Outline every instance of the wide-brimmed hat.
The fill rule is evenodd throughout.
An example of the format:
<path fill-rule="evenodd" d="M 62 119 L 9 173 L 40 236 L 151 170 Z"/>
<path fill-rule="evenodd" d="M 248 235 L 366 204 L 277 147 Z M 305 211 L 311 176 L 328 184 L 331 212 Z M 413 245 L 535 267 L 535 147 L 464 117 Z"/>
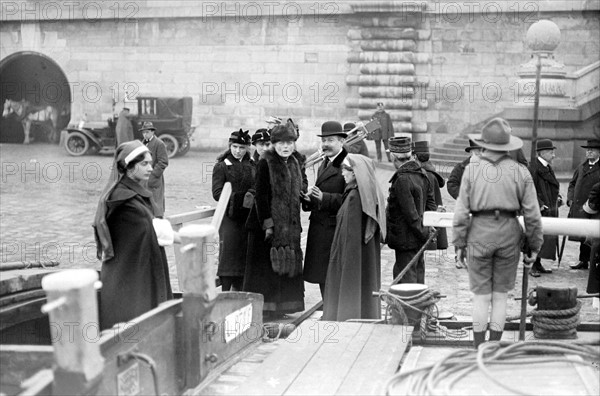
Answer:
<path fill-rule="evenodd" d="M 593 148 L 600 149 L 600 140 L 594 139 L 590 140 L 587 140 L 587 144 L 583 146 L 580 147 L 584 148 Z"/>
<path fill-rule="evenodd" d="M 411 137 L 393 137 L 388 139 L 389 147 L 389 152 L 396 154 L 402 154 L 407 157 L 412 154 L 411 141 Z"/>
<path fill-rule="evenodd" d="M 343 130 L 344 132 L 348 132 L 355 128 L 356 127 L 355 123 L 349 122 L 348 122 L 343 125 Z"/>
<path fill-rule="evenodd" d="M 536 149 L 536 151 L 549 150 L 553 150 L 557 148 L 553 145 L 553 142 L 549 139 L 539 139 L 541 140 L 537 140 Z"/>
<path fill-rule="evenodd" d="M 476 144 L 473 140 L 469 139 L 469 146 L 465 148 L 465 151 L 469 153 L 472 149 L 481 149 L 481 147 Z"/>
<path fill-rule="evenodd" d="M 337 136 L 347 137 L 347 133 L 344 132 L 341 123 L 334 121 L 328 121 L 323 123 L 321 127 L 321 134 L 316 136 L 322 137 Z"/>
<path fill-rule="evenodd" d="M 261 128 L 256 131 L 256 132 L 252 137 L 252 144 L 254 145 L 258 142 L 269 142 L 271 138 L 271 135 L 267 129 L 263 128 Z"/>
<path fill-rule="evenodd" d="M 139 130 L 143 132 L 143 131 L 148 130 L 156 131 L 156 129 L 153 125 L 153 123 L 149 121 L 144 121 L 146 122 L 143 122 Z"/>
<path fill-rule="evenodd" d="M 427 141 L 416 141 L 418 142 L 413 142 L 413 152 L 416 153 L 429 153 L 429 142 Z"/>
<path fill-rule="evenodd" d="M 240 128 L 239 131 L 235 131 L 231 133 L 229 140 L 229 143 L 235 144 L 248 145 L 250 144 L 251 140 L 248 130 L 244 131 Z"/>
<path fill-rule="evenodd" d="M 496 151 L 509 151 L 521 148 L 523 144 L 522 140 L 517 137 L 511 136 L 512 129 L 507 121 L 501 118 L 493 118 L 483 126 L 481 134 L 469 134 L 468 137 L 474 141 L 477 145 L 489 150 Z"/>

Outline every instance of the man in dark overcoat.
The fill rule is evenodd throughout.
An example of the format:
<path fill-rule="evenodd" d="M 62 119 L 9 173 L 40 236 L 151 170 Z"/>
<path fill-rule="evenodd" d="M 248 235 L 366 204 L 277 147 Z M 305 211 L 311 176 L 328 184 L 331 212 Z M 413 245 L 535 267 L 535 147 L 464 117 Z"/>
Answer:
<path fill-rule="evenodd" d="M 562 198 L 559 192 L 560 185 L 555 175 L 551 165 L 555 156 L 555 147 L 550 139 L 541 139 L 537 141 L 536 149 L 538 158 L 530 164 L 529 168 L 536 191 L 541 214 L 544 217 L 558 217 L 558 209 L 562 204 Z M 554 235 L 544 235 L 544 242 L 535 262 L 529 272 L 531 276 L 538 277 L 544 273 L 552 273 L 552 270 L 544 267 L 541 263 L 541 258 L 555 260 L 558 243 L 558 237 Z"/>
<path fill-rule="evenodd" d="M 390 248 L 395 250 L 396 261 L 392 271 L 395 279 L 407 266 L 429 237 L 429 227 L 423 226 L 423 212 L 428 211 L 436 211 L 436 205 L 433 190 L 426 173 L 418 162 L 414 160 L 411 147 L 411 140 L 408 136 L 389 139 L 389 149 L 394 158 L 394 164 L 397 170 L 391 179 L 386 214 L 387 231 L 386 242 Z M 408 270 L 399 283 L 419 283 L 424 284 L 425 266 L 423 254 L 421 254 L 417 262 Z"/>
<path fill-rule="evenodd" d="M 591 241 L 590 267 L 586 292 L 590 294 L 598 293 L 600 290 L 600 238 L 596 238 Z M 592 219 L 600 220 L 600 182 L 597 182 L 592 188 L 587 201 L 583 206 L 583 209 L 588 216 Z"/>
<path fill-rule="evenodd" d="M 385 148 L 387 157 L 389 162 L 393 162 L 392 161 L 390 154 L 388 151 L 388 139 L 394 137 L 394 130 L 392 121 L 390 116 L 384 109 L 384 105 L 382 101 L 377 104 L 377 109 L 373 115 L 371 120 L 377 120 L 381 126 L 381 128 L 374 131 L 373 136 L 375 143 L 377 158 L 378 162 L 382 160 L 381 145 L 382 141 Z"/>
<path fill-rule="evenodd" d="M 461 180 L 465 169 L 471 160 L 471 157 L 475 156 L 479 156 L 481 153 L 481 147 L 477 146 L 473 141 L 469 139 L 469 146 L 465 148 L 466 152 L 471 154 L 470 156 L 461 162 L 455 165 L 450 174 L 448 180 L 446 184 L 447 190 L 451 197 L 456 200 L 458 197 L 460 189 Z"/>
<path fill-rule="evenodd" d="M 165 200 L 164 193 L 165 191 L 164 178 L 163 174 L 169 163 L 169 160 L 165 144 L 159 138 L 155 136 L 156 129 L 151 122 L 144 122 L 140 130 L 142 133 L 144 138 L 143 142 L 148 148 L 152 156 L 152 173 L 148 181 L 147 188 L 152 192 L 156 208 L 155 217 L 163 217 L 165 210 Z"/>
<path fill-rule="evenodd" d="M 116 145 L 117 147 L 122 143 L 134 140 L 133 126 L 129 117 L 130 108 L 124 107 L 118 116 L 117 123 L 115 128 L 116 134 Z"/>
<path fill-rule="evenodd" d="M 307 239 L 304 269 L 304 280 L 310 283 L 318 283 L 323 297 L 332 241 L 336 227 L 336 215 L 342 203 L 343 194 L 345 189 L 345 182 L 341 172 L 341 165 L 348 152 L 342 146 L 347 135 L 338 121 L 326 121 L 321 128 L 321 148 L 326 157 L 319 167 L 315 183 L 302 198 L 302 210 L 311 212 Z"/>
<path fill-rule="evenodd" d="M 586 145 L 581 147 L 586 149 L 586 161 L 577 167 L 569 184 L 567 198 L 567 205 L 570 207 L 569 218 L 587 218 L 583 209 L 583 205 L 587 199 L 591 190 L 592 186 L 600 181 L 600 140 L 597 139 L 593 140 L 588 140 Z M 579 261 L 576 265 L 571 265 L 571 269 L 587 269 L 589 265 L 590 253 L 590 247 L 584 243 L 583 239 L 570 236 L 569 240 L 576 240 L 581 242 L 579 257 Z"/>
<path fill-rule="evenodd" d="M 427 172 L 427 176 L 434 191 L 435 202 L 438 210 L 444 211 L 441 190 L 445 185 L 445 180 L 435 169 L 433 165 L 429 160 L 430 156 L 429 147 L 429 142 L 424 141 L 413 142 L 413 151 L 417 160 L 423 169 Z M 440 228 L 434 241 L 428 245 L 427 250 L 446 250 L 448 247 L 447 233 L 445 228 Z"/>

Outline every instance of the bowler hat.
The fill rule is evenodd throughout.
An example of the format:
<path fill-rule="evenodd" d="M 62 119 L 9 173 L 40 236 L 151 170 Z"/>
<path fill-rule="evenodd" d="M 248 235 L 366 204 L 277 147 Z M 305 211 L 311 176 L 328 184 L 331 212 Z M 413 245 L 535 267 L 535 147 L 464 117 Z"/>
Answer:
<path fill-rule="evenodd" d="M 323 123 L 321 127 L 321 134 L 316 136 L 323 137 L 334 136 L 338 136 L 347 137 L 347 133 L 343 131 L 342 125 L 336 121 L 328 121 Z"/>
<path fill-rule="evenodd" d="M 264 128 L 260 128 L 256 132 L 252 137 L 252 144 L 254 145 L 258 142 L 269 142 L 271 136 L 268 130 Z"/>
<path fill-rule="evenodd" d="M 522 147 L 523 143 L 521 139 L 517 137 L 511 136 L 511 128 L 508 122 L 501 118 L 493 118 L 483 126 L 481 134 L 470 134 L 467 136 L 475 142 L 475 143 L 483 148 L 494 151 L 509 151 L 518 149 Z"/>
<path fill-rule="evenodd" d="M 557 148 L 553 145 L 553 142 L 549 139 L 541 139 L 537 141 L 536 150 L 536 151 L 549 150 L 553 150 Z"/>
<path fill-rule="evenodd" d="M 473 149 L 481 149 L 481 147 L 476 144 L 473 140 L 469 139 L 469 147 L 466 147 L 465 150 L 467 152 L 469 152 Z"/>
<path fill-rule="evenodd" d="M 429 142 L 427 141 L 419 141 L 413 143 L 413 152 L 418 153 L 429 153 Z"/>
<path fill-rule="evenodd" d="M 586 145 L 580 147 L 585 148 L 593 148 L 600 149 L 600 140 L 594 139 L 590 140 L 588 140 Z"/>
<path fill-rule="evenodd" d="M 249 133 L 249 131 L 243 131 L 240 127 L 239 131 L 235 131 L 231 133 L 229 140 L 229 144 L 230 143 L 234 144 L 249 145 L 251 140 Z"/>
<path fill-rule="evenodd" d="M 141 127 L 140 130 L 140 131 L 149 130 L 156 131 L 156 129 L 153 125 L 153 123 L 149 121 L 144 121 L 146 122 L 143 122 Z"/>
<path fill-rule="evenodd" d="M 349 122 L 348 122 L 343 125 L 343 130 L 344 132 L 348 132 L 355 128 L 356 127 L 355 123 Z"/>
<path fill-rule="evenodd" d="M 389 145 L 389 150 L 391 153 L 402 154 L 407 154 L 409 157 L 412 151 L 411 148 L 411 137 L 393 137 L 388 139 Z"/>

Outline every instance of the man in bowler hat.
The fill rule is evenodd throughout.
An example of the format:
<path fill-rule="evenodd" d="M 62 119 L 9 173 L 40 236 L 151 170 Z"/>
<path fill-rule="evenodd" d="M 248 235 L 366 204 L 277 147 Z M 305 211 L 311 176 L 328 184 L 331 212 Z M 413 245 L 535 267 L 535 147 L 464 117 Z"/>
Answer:
<path fill-rule="evenodd" d="M 600 181 L 600 139 L 587 140 L 587 144 L 581 147 L 586 149 L 586 160 L 577 167 L 569 184 L 567 196 L 567 204 L 570 208 L 568 218 L 588 218 L 583 209 L 583 205 L 587 199 L 593 186 Z M 573 237 L 569 237 L 570 240 L 581 241 L 578 263 L 570 266 L 573 269 L 588 269 L 590 258 L 590 247 L 583 238 Z"/>
<path fill-rule="evenodd" d="M 537 158 L 530 164 L 529 169 L 536 189 L 539 207 L 543 217 L 558 217 L 558 209 L 562 204 L 562 198 L 559 192 L 560 184 L 556 178 L 551 165 L 555 157 L 555 150 L 556 148 L 550 139 L 539 139 L 536 146 Z M 552 235 L 544 235 L 544 242 L 538 255 L 528 274 L 534 277 L 539 277 L 541 274 L 552 273 L 552 270 L 544 267 L 541 263 L 541 258 L 555 260 L 558 243 L 558 236 Z"/>
<path fill-rule="evenodd" d="M 334 236 L 336 225 L 336 215 L 342 203 L 343 194 L 345 189 L 345 181 L 341 172 L 341 165 L 348 152 L 342 147 L 347 136 L 339 122 L 333 121 L 327 121 L 321 125 L 321 134 L 316 136 L 321 137 L 321 148 L 326 157 L 319 167 L 315 183 L 302 197 L 302 210 L 312 212 L 309 218 L 310 222 L 307 239 L 304 269 L 304 280 L 310 283 L 318 283 L 323 297 L 326 277 L 329 261 L 331 245 Z"/>
<path fill-rule="evenodd" d="M 451 197 L 457 200 L 460 189 L 461 180 L 466 166 L 475 158 L 479 157 L 481 153 L 481 147 L 477 146 L 473 141 L 469 139 L 469 146 L 465 148 L 465 151 L 471 155 L 461 162 L 455 165 L 450 174 L 448 180 L 446 184 L 447 190 Z"/>
<path fill-rule="evenodd" d="M 507 121 L 501 118 L 494 118 L 483 126 L 481 135 L 472 133 L 468 137 L 484 150 L 478 160 L 468 164 L 463 176 L 453 219 L 453 242 L 457 249 L 458 259 L 463 264 L 467 259 L 470 289 L 473 294 L 473 328 L 475 349 L 484 341 L 489 322 L 490 341 L 497 341 L 501 339 L 506 319 L 506 308 L 508 292 L 514 289 L 519 261 L 522 230 L 516 215 L 523 214 L 527 256 L 523 259 L 528 263 L 534 263 L 543 242 L 541 218 L 536 192 L 529 172 L 525 166 L 519 164 L 509 156 L 509 151 L 522 147 L 522 140 L 511 135 L 511 128 Z"/>
<path fill-rule="evenodd" d="M 153 169 L 147 184 L 148 189 L 152 192 L 156 207 L 155 216 L 158 217 L 163 217 L 165 210 L 165 199 L 164 195 L 165 189 L 163 173 L 169 164 L 169 160 L 165 144 L 159 138 L 155 136 L 156 128 L 154 127 L 152 122 L 144 122 L 140 130 L 143 135 L 143 142 L 148 148 L 152 156 L 152 167 Z"/>
<path fill-rule="evenodd" d="M 433 211 L 437 209 L 434 196 L 434 191 L 425 171 L 418 162 L 414 160 L 409 137 L 397 137 L 389 139 L 389 148 L 394 164 L 397 170 L 391 179 L 386 212 L 387 233 L 386 242 L 390 248 L 394 249 L 396 262 L 393 268 L 393 277 L 396 278 L 407 266 L 428 239 L 430 228 L 423 225 L 423 212 L 428 211 Z M 411 267 L 401 279 L 399 283 L 419 283 L 424 284 L 425 272 L 425 266 L 423 254 L 421 254 L 416 264 Z"/>

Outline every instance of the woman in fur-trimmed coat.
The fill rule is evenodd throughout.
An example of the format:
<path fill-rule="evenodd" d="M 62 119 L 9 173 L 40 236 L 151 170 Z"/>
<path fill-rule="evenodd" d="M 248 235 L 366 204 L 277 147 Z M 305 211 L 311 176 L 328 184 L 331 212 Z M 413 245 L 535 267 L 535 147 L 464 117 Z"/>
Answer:
<path fill-rule="evenodd" d="M 251 191 L 254 187 L 255 173 L 255 167 L 247 150 L 250 143 L 249 132 L 240 130 L 233 132 L 229 140 L 230 148 L 217 158 L 217 162 L 213 170 L 212 181 L 212 191 L 214 199 L 218 201 L 225 183 L 230 182 L 232 186 L 232 192 L 227 209 L 219 230 L 219 261 L 217 274 L 220 278 L 223 291 L 233 290 L 238 291 L 242 290 L 246 261 L 247 232 L 246 234 L 245 223 L 252 205 L 252 198 Z"/>
<path fill-rule="evenodd" d="M 263 313 L 268 317 L 275 317 L 304 310 L 304 284 L 302 274 L 302 252 L 300 244 L 301 232 L 300 209 L 300 194 L 303 188 L 303 181 L 301 166 L 294 152 L 294 143 L 298 136 L 293 129 L 283 125 L 273 127 L 271 138 L 272 147 L 262 155 L 257 167 L 255 204 L 248 219 L 247 226 L 249 230 L 247 259 L 243 291 L 263 294 L 264 300 Z"/>

